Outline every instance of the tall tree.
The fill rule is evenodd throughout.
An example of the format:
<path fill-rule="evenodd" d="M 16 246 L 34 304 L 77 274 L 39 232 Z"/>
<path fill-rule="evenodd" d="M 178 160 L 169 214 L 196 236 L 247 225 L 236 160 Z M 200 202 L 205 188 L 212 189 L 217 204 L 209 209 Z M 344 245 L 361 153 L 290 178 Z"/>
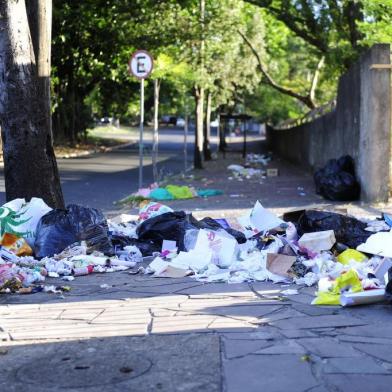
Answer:
<path fill-rule="evenodd" d="M 53 146 L 50 113 L 50 52 L 51 0 L 29 0 L 31 29 L 30 29 L 25 0 L 9 0 L 0 2 L 0 56 L 3 60 L 0 64 L 0 110 L 3 145 L 6 197 L 8 201 L 18 197 L 42 197 L 51 207 L 63 207 L 64 204 Z"/>
<path fill-rule="evenodd" d="M 204 126 L 204 108 L 205 88 L 204 84 L 205 50 L 206 41 L 205 34 L 205 0 L 199 0 L 199 15 L 200 25 L 199 27 L 198 52 L 197 66 L 200 71 L 200 79 L 198 83 L 195 83 L 194 89 L 195 105 L 195 132 L 194 155 L 194 167 L 197 169 L 203 169 L 203 160 L 202 156 L 203 148 Z"/>

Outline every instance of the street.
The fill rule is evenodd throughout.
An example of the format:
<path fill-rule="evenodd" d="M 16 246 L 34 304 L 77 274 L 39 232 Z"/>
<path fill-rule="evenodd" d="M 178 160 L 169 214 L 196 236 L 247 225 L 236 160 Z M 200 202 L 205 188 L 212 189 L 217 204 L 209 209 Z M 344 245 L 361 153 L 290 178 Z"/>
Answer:
<path fill-rule="evenodd" d="M 106 153 L 98 153 L 91 156 L 77 158 L 57 159 L 61 178 L 62 187 L 66 204 L 75 203 L 101 209 L 107 213 L 114 209 L 113 203 L 138 190 L 139 156 L 138 145 L 134 146 L 123 148 Z M 163 129 L 160 135 L 159 152 L 159 170 L 164 175 L 184 171 L 183 136 L 183 130 Z M 144 169 L 143 173 L 144 179 L 143 183 L 146 187 L 153 182 L 151 157 L 152 137 L 151 132 L 145 132 L 145 140 Z M 0 171 L 0 204 L 5 203 L 5 190 L 3 169 Z M 188 167 L 191 167 L 194 135 L 190 133 L 188 149 Z M 124 135 L 120 134 L 120 138 L 124 139 Z M 115 138 L 116 134 L 110 136 Z"/>

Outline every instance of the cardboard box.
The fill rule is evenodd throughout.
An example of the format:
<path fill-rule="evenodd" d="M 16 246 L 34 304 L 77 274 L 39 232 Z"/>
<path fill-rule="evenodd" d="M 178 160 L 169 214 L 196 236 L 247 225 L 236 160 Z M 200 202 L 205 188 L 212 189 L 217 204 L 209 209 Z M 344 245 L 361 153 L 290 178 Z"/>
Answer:
<path fill-rule="evenodd" d="M 267 177 L 275 177 L 279 175 L 279 172 L 277 168 L 270 168 L 266 170 Z"/>

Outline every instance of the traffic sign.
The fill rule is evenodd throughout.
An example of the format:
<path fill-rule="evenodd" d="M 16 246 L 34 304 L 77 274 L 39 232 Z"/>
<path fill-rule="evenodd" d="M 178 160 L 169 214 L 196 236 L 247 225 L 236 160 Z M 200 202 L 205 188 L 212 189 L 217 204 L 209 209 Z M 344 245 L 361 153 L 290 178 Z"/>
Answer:
<path fill-rule="evenodd" d="M 139 79 L 144 79 L 148 77 L 151 73 L 153 68 L 153 59 L 151 55 L 147 51 L 143 50 L 138 50 L 134 52 L 129 62 L 129 73 L 138 78 Z"/>

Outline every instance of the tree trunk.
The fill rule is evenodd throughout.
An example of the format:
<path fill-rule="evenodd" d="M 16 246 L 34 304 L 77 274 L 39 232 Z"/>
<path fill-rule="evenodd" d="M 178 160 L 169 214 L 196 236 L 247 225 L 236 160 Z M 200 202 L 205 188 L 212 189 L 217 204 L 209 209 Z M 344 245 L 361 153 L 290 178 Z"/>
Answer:
<path fill-rule="evenodd" d="M 212 159 L 212 156 L 210 146 L 210 142 L 211 120 L 211 115 L 212 95 L 210 91 L 209 90 L 207 94 L 206 107 L 205 115 L 204 134 L 203 149 L 204 157 L 204 161 L 208 161 Z"/>
<path fill-rule="evenodd" d="M 225 158 L 226 149 L 227 147 L 226 138 L 226 121 L 222 121 L 221 117 L 219 115 L 219 152 L 222 152 Z"/>
<path fill-rule="evenodd" d="M 203 122 L 204 112 L 203 108 L 204 104 L 204 87 L 195 86 L 195 132 L 194 155 L 194 167 L 197 169 L 203 169 L 202 159 L 203 143 Z"/>
<path fill-rule="evenodd" d="M 158 154 L 158 139 L 159 117 L 158 119 L 159 113 L 159 102 L 160 84 L 160 80 L 156 79 L 154 81 L 154 116 L 153 137 L 152 160 L 153 172 L 153 176 L 154 182 L 158 182 L 158 170 L 157 166 Z"/>
<path fill-rule="evenodd" d="M 0 109 L 3 146 L 6 193 L 7 200 L 23 197 L 29 200 L 32 197 L 41 197 L 52 207 L 63 207 L 64 204 L 53 146 L 51 127 L 50 98 L 50 40 L 51 2 L 47 0 L 31 1 L 38 8 L 31 14 L 32 32 L 38 34 L 38 38 L 34 37 L 37 49 L 37 60 L 34 55 L 34 50 L 27 15 L 25 0 L 0 1 L 0 56 L 2 60 L 0 64 Z"/>

